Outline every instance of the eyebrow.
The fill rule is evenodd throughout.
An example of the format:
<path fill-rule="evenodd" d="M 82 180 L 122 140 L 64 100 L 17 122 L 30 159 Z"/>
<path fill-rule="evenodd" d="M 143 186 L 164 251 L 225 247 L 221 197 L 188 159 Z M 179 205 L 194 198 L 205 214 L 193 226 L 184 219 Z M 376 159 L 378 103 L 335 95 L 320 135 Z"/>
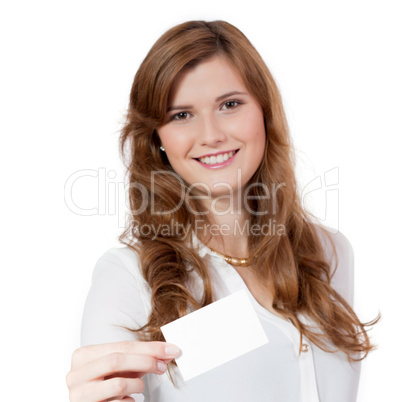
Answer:
<path fill-rule="evenodd" d="M 216 102 L 220 101 L 230 96 L 237 95 L 248 95 L 247 93 L 238 91 L 232 91 L 221 95 L 215 99 L 215 103 Z M 175 110 L 190 109 L 194 107 L 190 105 L 184 105 L 182 106 L 173 106 L 168 108 L 167 111 L 168 112 Z"/>

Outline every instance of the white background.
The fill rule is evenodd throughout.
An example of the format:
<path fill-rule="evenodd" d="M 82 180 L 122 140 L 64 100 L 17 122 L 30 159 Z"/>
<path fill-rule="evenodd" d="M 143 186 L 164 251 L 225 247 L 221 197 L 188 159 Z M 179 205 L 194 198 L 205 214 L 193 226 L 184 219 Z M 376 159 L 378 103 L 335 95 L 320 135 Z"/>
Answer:
<path fill-rule="evenodd" d="M 325 219 L 325 187 L 310 197 L 316 212 L 327 224 L 336 225 L 351 241 L 355 254 L 355 308 L 362 320 L 370 320 L 381 310 L 383 319 L 372 331 L 372 338 L 380 347 L 364 361 L 358 402 L 389 400 L 400 393 L 401 331 L 401 212 L 400 169 L 402 81 L 401 42 L 401 12 L 397 1 L 202 1 L 167 1 L 163 3 L 128 1 L 38 1 L 3 2 L 0 9 L 1 67 L 0 83 L 1 121 L 0 133 L 2 258 L 0 289 L 2 325 L 0 378 L 1 400 L 68 401 L 65 379 L 73 350 L 78 347 L 81 315 L 95 262 L 109 248 L 119 245 L 117 238 L 123 228 L 117 213 L 123 201 L 113 191 L 123 180 L 123 168 L 118 154 L 117 141 L 135 71 L 153 43 L 167 28 L 189 19 L 224 19 L 241 29 L 260 52 L 278 83 L 298 151 L 298 173 L 301 187 L 330 171 L 339 173 L 339 179 L 328 195 L 329 208 Z M 67 207 L 67 196 L 83 209 L 99 208 L 97 214 L 85 217 Z M 96 176 L 80 177 L 65 195 L 65 187 L 71 175 L 82 172 Z"/>

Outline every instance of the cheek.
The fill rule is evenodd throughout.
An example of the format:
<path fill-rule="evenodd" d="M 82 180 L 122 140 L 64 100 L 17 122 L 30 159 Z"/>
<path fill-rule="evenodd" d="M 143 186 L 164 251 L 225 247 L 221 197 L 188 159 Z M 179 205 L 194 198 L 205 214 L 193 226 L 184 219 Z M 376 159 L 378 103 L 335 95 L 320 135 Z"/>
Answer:
<path fill-rule="evenodd" d="M 263 115 L 258 110 L 253 113 L 248 114 L 247 118 L 242 120 L 241 125 L 237 126 L 246 142 L 250 142 L 257 147 L 261 147 L 263 152 L 265 145 L 266 135 Z"/>
<path fill-rule="evenodd" d="M 169 127 L 165 127 L 164 129 L 159 131 L 159 136 L 167 155 L 170 159 L 182 156 L 186 154 L 190 148 L 189 136 L 182 130 Z"/>
<path fill-rule="evenodd" d="M 248 120 L 248 127 L 247 131 L 248 135 L 247 141 L 255 157 L 255 158 L 252 162 L 253 168 L 257 168 L 261 163 L 264 156 L 266 143 L 266 134 L 264 120 L 262 113 L 254 113 L 251 119 Z"/>
<path fill-rule="evenodd" d="M 266 135 L 265 129 L 264 118 L 263 114 L 261 110 L 257 110 L 259 111 L 256 111 L 253 117 L 254 124 L 253 124 L 255 139 L 260 145 L 263 144 L 265 145 Z"/>
<path fill-rule="evenodd" d="M 181 128 L 171 127 L 165 127 L 164 129 L 159 131 L 160 140 L 164 147 L 166 156 L 171 166 L 175 172 L 181 176 L 184 174 L 183 169 L 186 169 L 188 158 L 189 153 L 192 148 L 193 141 L 191 140 L 191 136 L 187 128 L 187 130 Z"/>

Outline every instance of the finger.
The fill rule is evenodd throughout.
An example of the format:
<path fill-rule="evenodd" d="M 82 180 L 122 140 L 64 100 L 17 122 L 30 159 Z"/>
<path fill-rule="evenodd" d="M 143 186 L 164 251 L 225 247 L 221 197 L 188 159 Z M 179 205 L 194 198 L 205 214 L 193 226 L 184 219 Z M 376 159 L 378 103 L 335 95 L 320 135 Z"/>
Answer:
<path fill-rule="evenodd" d="M 119 378 L 116 377 L 106 381 L 102 381 L 90 383 L 90 387 L 88 387 L 89 395 L 96 401 L 105 401 L 120 400 L 132 394 L 141 394 L 144 390 L 144 383 L 142 379 L 138 378 L 135 379 Z"/>
<path fill-rule="evenodd" d="M 142 378 L 148 372 L 133 372 L 127 371 L 129 372 L 118 372 L 104 377 L 104 381 L 105 380 L 109 378 L 117 377 L 134 378 Z M 166 364 L 166 365 L 174 359 L 164 359 L 166 360 L 162 360 L 160 361 Z M 156 373 L 159 374 L 164 374 L 162 373 Z M 162 368 L 160 367 L 159 367 L 160 369 Z"/>
<path fill-rule="evenodd" d="M 121 402 L 121 400 L 122 400 L 126 402 L 136 402 L 134 401 L 136 400 L 131 397 L 125 397 L 122 399 L 114 399 L 109 402 Z"/>
<path fill-rule="evenodd" d="M 78 349 L 73 353 L 71 366 L 72 370 L 83 366 L 90 362 L 115 352 L 133 354 L 143 354 L 152 356 L 159 359 L 171 359 L 176 357 L 180 354 L 180 350 L 174 345 L 163 342 L 150 342 L 128 341 L 119 342 L 96 345 L 89 345 Z"/>
<path fill-rule="evenodd" d="M 71 387 L 98 379 L 103 379 L 116 374 L 122 372 L 131 372 L 133 377 L 141 377 L 147 373 L 162 374 L 166 371 L 167 366 L 165 362 L 150 356 L 119 353 L 115 352 L 89 363 L 86 365 L 69 373 L 68 384 Z"/>
<path fill-rule="evenodd" d="M 73 388 L 70 392 L 70 400 L 76 402 L 119 401 L 123 400 L 127 401 L 135 400 L 128 395 L 142 393 L 144 389 L 144 384 L 143 380 L 138 378 L 134 379 L 118 378 L 114 378 L 106 381 L 96 381 L 88 383 L 80 387 Z"/>

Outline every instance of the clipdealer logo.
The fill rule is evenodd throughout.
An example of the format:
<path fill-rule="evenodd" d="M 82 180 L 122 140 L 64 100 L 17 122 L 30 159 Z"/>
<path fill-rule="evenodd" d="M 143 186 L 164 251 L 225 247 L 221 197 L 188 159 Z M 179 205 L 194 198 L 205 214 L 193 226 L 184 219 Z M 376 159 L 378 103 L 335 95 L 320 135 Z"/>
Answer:
<path fill-rule="evenodd" d="M 314 220 L 325 226 L 328 231 L 334 234 L 339 233 L 339 167 L 336 167 L 329 170 L 309 181 L 303 188 L 301 194 L 302 205 L 305 210 L 312 218 Z M 315 206 L 311 208 L 310 203 Z"/>
<path fill-rule="evenodd" d="M 140 183 L 127 183 L 118 178 L 115 170 L 107 170 L 104 166 L 97 169 L 83 169 L 75 172 L 67 178 L 64 188 L 64 198 L 67 208 L 73 213 L 80 216 L 117 216 L 118 228 L 124 228 L 131 214 L 128 194 L 131 187 L 137 188 L 142 194 L 142 204 L 137 206 L 133 214 L 140 214 L 150 205 L 152 214 L 164 214 L 155 210 L 155 201 L 153 193 L 149 194 L 146 188 Z M 337 233 L 339 229 L 339 167 L 335 167 L 309 181 L 301 190 L 301 197 L 302 206 L 312 219 L 326 226 L 331 233 Z M 243 197 L 247 198 L 264 198 L 269 199 L 270 211 L 247 211 L 252 214 L 276 214 L 277 204 L 277 194 L 287 183 L 265 185 L 260 183 L 254 183 L 246 188 Z M 187 198 L 200 199 L 212 196 L 211 191 L 205 183 L 194 183 L 187 189 L 182 179 L 175 172 L 151 172 L 151 180 L 158 180 L 158 175 L 165 174 L 172 175 L 177 181 L 183 195 L 179 204 L 172 210 L 164 213 L 172 213 L 183 205 Z M 273 219 L 270 228 L 242 227 L 238 225 L 236 230 L 240 233 L 243 229 L 250 233 L 272 234 L 274 230 L 276 234 L 282 230 Z M 218 215 L 233 214 L 233 205 L 229 205 L 227 211 L 218 209 L 216 203 L 217 199 L 211 202 L 212 211 Z M 228 183 L 221 183 L 214 184 L 214 188 L 223 187 L 228 191 L 226 198 L 230 201 L 235 194 Z M 254 197 L 250 195 L 250 190 L 256 186 L 260 186 L 264 196 Z M 196 187 L 202 188 L 206 196 L 190 195 L 191 190 Z M 240 197 L 237 201 L 237 205 L 241 205 L 241 194 L 237 193 L 236 197 Z M 191 206 L 187 204 L 190 213 L 203 214 L 192 210 Z M 241 169 L 238 173 L 238 183 L 241 184 Z M 220 228 L 219 231 L 225 232 L 227 228 Z M 154 232 L 158 232 L 159 228 L 153 228 Z M 213 227 L 208 230 L 217 231 Z"/>

